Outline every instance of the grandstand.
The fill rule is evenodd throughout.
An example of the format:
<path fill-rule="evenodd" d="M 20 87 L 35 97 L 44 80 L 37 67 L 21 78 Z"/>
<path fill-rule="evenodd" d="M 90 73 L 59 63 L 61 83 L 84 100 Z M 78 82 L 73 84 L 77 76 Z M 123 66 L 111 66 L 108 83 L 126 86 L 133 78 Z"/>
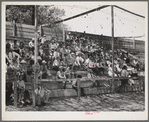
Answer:
<path fill-rule="evenodd" d="M 36 40 L 32 40 L 35 36 L 34 32 L 37 31 L 35 26 L 15 23 L 6 22 L 6 43 L 13 43 L 12 40 L 17 40 L 18 46 L 22 41 L 24 44 L 24 55 L 20 53 L 20 63 L 23 59 L 26 62 L 25 67 L 29 68 L 33 71 L 28 72 L 28 70 L 24 71 L 26 73 L 26 77 L 25 82 L 26 88 L 30 93 L 30 99 L 34 93 L 35 88 L 32 86 L 36 80 L 33 76 L 37 70 L 39 70 L 36 76 L 38 80 L 36 87 L 41 86 L 51 93 L 49 97 L 60 97 L 81 96 L 78 94 L 84 93 L 84 95 L 97 94 L 107 93 L 111 93 L 112 91 L 111 87 L 113 83 L 113 73 L 115 76 L 114 82 L 115 90 L 119 87 L 121 83 L 121 77 L 117 74 L 115 75 L 115 72 L 112 72 L 112 77 L 109 73 L 110 67 L 113 71 L 115 65 L 113 61 L 119 62 L 121 69 L 127 57 L 130 60 L 128 64 L 129 68 L 133 70 L 133 66 L 132 62 L 137 59 L 139 67 L 137 67 L 138 72 L 140 71 L 144 71 L 144 63 L 143 63 L 145 59 L 144 55 L 145 51 L 145 42 L 140 40 L 128 39 L 117 37 L 111 38 L 113 37 L 102 35 L 96 35 L 83 32 L 65 31 L 65 37 L 63 31 L 50 28 L 43 26 L 38 27 L 39 34 L 37 40 L 39 41 L 38 44 L 33 46 L 35 48 L 37 45 L 38 47 L 37 57 L 34 53 L 34 49 L 29 47 L 29 43 Z M 144 86 L 144 82 L 142 77 L 135 79 L 132 78 L 135 82 L 133 86 L 128 86 L 128 91 L 143 90 Z M 15 75 L 12 76 L 9 70 L 7 70 L 7 77 L 6 81 L 7 85 L 12 84 L 12 80 Z M 65 72 L 69 69 L 65 78 L 61 78 L 58 74 L 58 72 L 61 68 L 62 66 Z M 88 59 L 93 62 L 96 66 L 91 68 L 89 64 L 85 68 L 85 63 Z M 34 68 L 35 59 L 38 60 L 39 69 Z M 53 65 L 56 60 L 59 64 L 57 70 Z M 69 63 L 69 58 L 70 54 L 74 61 L 72 64 L 71 60 Z M 111 49 L 112 39 L 114 39 L 114 47 Z M 41 67 L 46 67 L 46 72 L 43 73 L 43 68 L 41 71 Z M 76 90 L 77 86 L 78 87 L 84 90 L 82 91 Z M 78 79 L 80 79 L 79 85 L 76 85 L 76 83 Z M 42 54 L 39 52 L 40 48 L 43 52 Z M 104 66 L 98 66 L 102 62 Z M 27 53 L 30 56 L 30 58 L 26 57 Z M 73 59 L 73 55 L 75 54 L 75 58 Z M 45 39 L 44 43 L 41 42 Z M 37 77 L 40 73 L 40 77 Z M 82 78 L 77 78 L 81 76 Z M 55 51 L 56 57 L 54 54 Z M 46 62 L 45 64 L 42 62 Z"/>

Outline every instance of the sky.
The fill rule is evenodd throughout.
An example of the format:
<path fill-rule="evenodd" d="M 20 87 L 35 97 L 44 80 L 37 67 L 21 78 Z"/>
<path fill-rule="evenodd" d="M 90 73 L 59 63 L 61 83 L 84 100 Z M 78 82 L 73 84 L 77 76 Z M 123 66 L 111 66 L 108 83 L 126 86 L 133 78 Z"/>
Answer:
<path fill-rule="evenodd" d="M 147 17 L 147 2 L 123 2 L 117 3 L 113 2 L 112 4 L 115 5 L 117 5 L 128 10 L 141 15 L 146 17 L 144 18 L 143 18 L 136 16 L 124 11 L 114 7 L 114 35 L 115 37 L 119 36 L 123 37 L 136 36 L 144 36 L 140 38 L 137 39 L 145 40 L 144 35 L 145 37 L 145 24 Z M 71 31 L 83 32 L 85 31 L 87 33 L 98 34 L 98 35 L 102 34 L 107 36 L 111 36 L 111 7 L 107 7 L 99 11 L 96 11 L 92 13 L 73 19 L 72 19 L 65 22 L 63 23 L 69 26 L 68 27 L 72 30 Z M 62 18 L 64 19 L 81 13 L 98 7 L 104 5 L 112 5 L 108 3 L 106 4 L 105 4 L 101 2 L 95 2 L 97 3 L 92 2 L 88 3 L 80 2 L 79 4 L 75 2 L 73 2 L 70 4 L 64 3 L 60 5 L 57 5 L 57 8 L 58 7 L 65 10 L 65 16 Z"/>
<path fill-rule="evenodd" d="M 136 38 L 139 40 L 143 40 L 147 41 L 147 37 L 148 31 L 147 33 L 148 21 L 148 2 L 142 1 L 144 2 L 133 2 L 135 1 L 130 2 L 124 1 L 126 2 L 94 2 L 88 2 L 80 1 L 82 2 L 77 2 L 73 1 L 75 2 L 36 2 L 38 3 L 33 2 L 27 3 L 29 2 L 23 3 L 13 2 L 13 4 L 21 4 L 25 5 L 26 4 L 53 5 L 61 9 L 65 9 L 65 17 L 64 15 L 62 19 L 64 19 L 87 11 L 98 7 L 104 5 L 116 5 L 143 16 L 145 16 L 145 18 L 143 18 L 136 16 L 124 11 L 114 7 L 114 37 L 125 37 L 144 36 L 140 38 Z M 111 36 L 112 35 L 111 22 L 111 7 L 107 7 L 98 11 L 96 11 L 87 15 L 84 15 L 77 18 L 66 21 L 63 23 L 65 24 L 69 27 L 71 31 L 83 32 L 100 35 L 102 34 L 107 36 Z"/>

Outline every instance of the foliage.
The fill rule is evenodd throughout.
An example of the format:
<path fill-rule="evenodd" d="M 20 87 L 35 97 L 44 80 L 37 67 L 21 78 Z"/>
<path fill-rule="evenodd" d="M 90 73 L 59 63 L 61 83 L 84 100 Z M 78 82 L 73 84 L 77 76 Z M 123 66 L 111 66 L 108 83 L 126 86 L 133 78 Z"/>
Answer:
<path fill-rule="evenodd" d="M 31 20 L 33 20 L 34 13 L 33 15 L 34 11 L 34 6 L 32 5 L 7 5 L 6 8 L 6 21 L 11 21 L 12 23 L 13 19 L 16 23 L 28 24 L 32 24 L 35 22 Z"/>
<path fill-rule="evenodd" d="M 35 6 L 33 5 L 7 5 L 6 8 L 6 21 L 11 21 L 11 23 L 14 19 L 16 23 L 26 24 L 33 25 L 34 25 L 34 10 Z M 45 6 L 37 6 L 37 16 L 38 14 L 37 19 L 38 25 L 47 24 L 48 22 L 50 27 L 62 28 L 64 25 L 66 29 L 66 25 L 60 24 L 62 23 L 58 24 L 52 24 L 56 21 L 61 20 L 62 16 L 66 15 L 65 14 L 65 13 L 64 9 L 60 9 L 54 6 L 55 5 L 47 6 L 43 5 Z"/>

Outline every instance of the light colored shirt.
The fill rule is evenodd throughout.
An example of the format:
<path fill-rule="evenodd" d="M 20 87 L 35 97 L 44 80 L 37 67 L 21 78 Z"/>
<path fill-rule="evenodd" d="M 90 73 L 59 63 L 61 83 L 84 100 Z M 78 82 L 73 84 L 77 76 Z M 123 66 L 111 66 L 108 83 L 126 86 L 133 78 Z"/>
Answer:
<path fill-rule="evenodd" d="M 77 67 L 79 65 L 81 65 L 80 62 L 83 63 L 84 61 L 84 59 L 82 57 L 78 56 L 76 58 L 76 63 Z"/>
<path fill-rule="evenodd" d="M 8 55 L 8 56 L 10 63 L 13 63 L 13 60 L 16 56 L 17 58 L 17 64 L 19 64 L 20 63 L 19 58 L 20 60 L 20 55 L 15 52 L 11 51 L 13 52 L 9 52 Z"/>
<path fill-rule="evenodd" d="M 85 65 L 88 65 L 90 61 L 90 59 L 88 57 L 85 61 Z"/>
<path fill-rule="evenodd" d="M 121 72 L 121 77 L 128 77 L 128 73 L 126 69 L 125 71 L 124 68 Z"/>
<path fill-rule="evenodd" d="M 95 67 L 95 63 L 93 61 L 89 60 L 89 67 L 91 68 Z"/>
<path fill-rule="evenodd" d="M 57 73 L 58 78 L 60 78 L 65 79 L 66 77 L 63 72 L 62 74 L 59 70 Z"/>
<path fill-rule="evenodd" d="M 31 40 L 29 43 L 29 47 L 32 47 L 30 48 L 34 47 L 34 44 Z"/>
<path fill-rule="evenodd" d="M 56 51 L 53 53 L 53 55 L 55 58 L 60 57 L 60 53 Z"/>

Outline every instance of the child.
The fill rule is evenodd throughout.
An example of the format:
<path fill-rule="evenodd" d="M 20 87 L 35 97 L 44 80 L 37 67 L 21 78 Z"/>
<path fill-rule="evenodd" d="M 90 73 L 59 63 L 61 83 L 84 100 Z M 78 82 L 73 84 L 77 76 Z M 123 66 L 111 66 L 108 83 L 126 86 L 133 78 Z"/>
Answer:
<path fill-rule="evenodd" d="M 24 104 L 24 100 L 23 102 L 24 97 L 25 85 L 23 78 L 22 74 L 21 76 L 20 74 L 19 79 L 17 82 L 17 86 L 18 96 L 18 102 L 22 104 Z"/>

